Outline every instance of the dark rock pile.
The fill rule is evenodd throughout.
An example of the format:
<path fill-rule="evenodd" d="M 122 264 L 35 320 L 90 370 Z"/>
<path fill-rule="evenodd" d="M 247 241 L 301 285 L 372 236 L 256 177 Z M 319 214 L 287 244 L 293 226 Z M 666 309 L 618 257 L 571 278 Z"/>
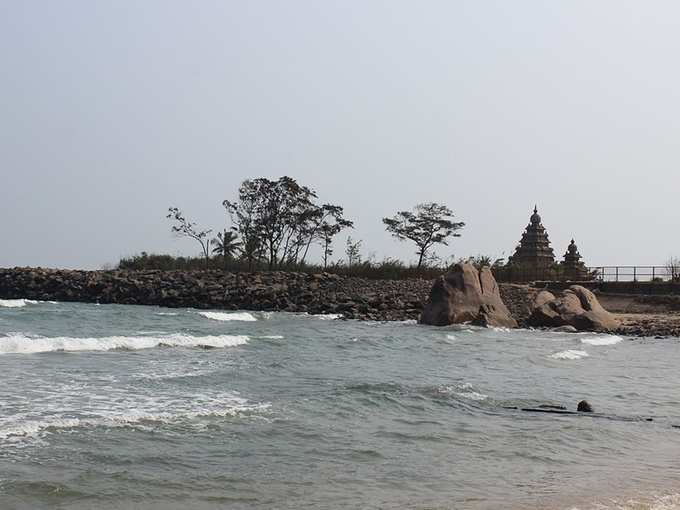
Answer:
<path fill-rule="evenodd" d="M 511 314 L 521 327 L 526 326 L 526 323 L 533 310 L 533 303 L 536 295 L 539 291 L 531 286 L 520 284 L 504 283 L 500 283 L 499 286 L 501 298 L 509 310 Z"/>
<path fill-rule="evenodd" d="M 344 277 L 328 273 L 312 274 L 288 272 L 232 273 L 220 271 L 96 271 L 58 270 L 38 268 L 0 269 L 0 299 L 24 298 L 42 300 L 154 305 L 169 307 L 182 307 L 302 312 L 317 314 L 341 314 L 347 318 L 374 320 L 398 320 L 417 319 L 432 282 L 425 280 L 370 280 Z"/>
<path fill-rule="evenodd" d="M 385 321 L 404 320 L 418 320 L 434 283 L 430 280 L 411 279 L 405 280 L 376 280 L 345 277 L 327 273 L 313 274 L 285 272 L 229 273 L 221 271 L 88 271 L 29 268 L 0 269 L 0 299 L 21 299 L 155 305 L 169 307 L 187 307 L 207 309 L 282 311 L 335 314 L 354 319 Z M 632 336 L 680 336 L 680 313 L 618 315 L 623 322 L 616 332 Z M 499 284 L 500 296 L 514 319 L 522 326 L 529 326 L 529 319 L 538 290 L 525 285 Z"/>

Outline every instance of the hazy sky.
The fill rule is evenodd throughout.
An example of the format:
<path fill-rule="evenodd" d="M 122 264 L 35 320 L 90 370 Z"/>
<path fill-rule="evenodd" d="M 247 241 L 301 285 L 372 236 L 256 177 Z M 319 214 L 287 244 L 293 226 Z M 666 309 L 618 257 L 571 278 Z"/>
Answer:
<path fill-rule="evenodd" d="M 0 0 L 0 266 L 31 265 L 96 268 L 138 251 L 196 254 L 198 245 L 172 237 L 165 211 L 174 204 L 202 225 L 222 229 L 227 219 L 220 202 L 233 197 L 243 178 L 288 175 L 317 190 L 321 200 L 343 205 L 356 226 L 352 236 L 363 240 L 363 253 L 415 260 L 412 246 L 393 240 L 384 230 L 381 218 L 424 201 L 444 202 L 467 224 L 462 237 L 437 251 L 442 255 L 511 254 L 537 202 L 557 256 L 561 256 L 574 235 L 587 264 L 662 264 L 671 254 L 680 255 L 680 3 L 653 1 L 350 1 L 67 1 Z M 336 244 L 336 255 L 343 254 L 344 234 Z"/>

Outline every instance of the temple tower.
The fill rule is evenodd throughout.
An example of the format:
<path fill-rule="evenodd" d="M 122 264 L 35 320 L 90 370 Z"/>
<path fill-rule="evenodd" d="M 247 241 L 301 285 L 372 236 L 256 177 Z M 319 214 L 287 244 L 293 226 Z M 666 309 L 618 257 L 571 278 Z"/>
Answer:
<path fill-rule="evenodd" d="M 562 272 L 564 277 L 570 280 L 581 280 L 587 278 L 588 274 L 588 271 L 581 259 L 582 258 L 573 238 L 564 256 L 564 259 L 561 265 Z"/>
<path fill-rule="evenodd" d="M 552 266 L 555 262 L 554 253 L 550 245 L 547 232 L 541 222 L 541 218 L 536 207 L 522 236 L 521 240 L 514 253 L 509 259 L 509 264 L 518 266 L 524 269 L 535 270 L 546 269 Z"/>

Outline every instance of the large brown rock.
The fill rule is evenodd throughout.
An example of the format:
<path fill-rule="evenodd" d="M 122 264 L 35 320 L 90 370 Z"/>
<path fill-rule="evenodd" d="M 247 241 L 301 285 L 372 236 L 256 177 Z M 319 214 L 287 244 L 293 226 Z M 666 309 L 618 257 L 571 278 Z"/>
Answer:
<path fill-rule="evenodd" d="M 468 322 L 479 325 L 502 327 L 517 327 L 517 323 L 508 310 L 501 298 L 498 285 L 489 267 L 483 267 L 480 272 L 472 264 L 456 264 L 448 273 L 440 277 L 435 281 L 421 315 L 420 323 L 439 326 Z"/>
<path fill-rule="evenodd" d="M 546 291 L 542 291 L 536 296 L 532 313 L 528 321 L 529 325 L 537 327 L 549 327 L 572 326 L 580 331 L 612 331 L 620 328 L 620 321 L 612 314 L 602 307 L 593 293 L 582 286 L 574 285 L 562 293 L 559 298 Z"/>

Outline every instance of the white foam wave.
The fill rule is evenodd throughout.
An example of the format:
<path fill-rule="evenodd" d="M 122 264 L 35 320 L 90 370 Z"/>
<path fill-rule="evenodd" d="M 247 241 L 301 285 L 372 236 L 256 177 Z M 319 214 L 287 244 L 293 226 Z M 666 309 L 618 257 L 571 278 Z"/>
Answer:
<path fill-rule="evenodd" d="M 333 320 L 342 318 L 344 316 L 341 314 L 313 314 L 312 317 L 322 320 Z"/>
<path fill-rule="evenodd" d="M 554 359 L 563 360 L 575 360 L 583 358 L 588 357 L 588 353 L 586 351 L 578 350 L 565 350 L 551 355 L 550 357 Z"/>
<path fill-rule="evenodd" d="M 622 341 L 623 339 L 622 337 L 614 335 L 601 335 L 603 336 L 588 337 L 580 339 L 581 343 L 596 346 L 614 345 Z"/>
<path fill-rule="evenodd" d="M 87 351 L 136 350 L 153 348 L 158 346 L 185 347 L 194 347 L 205 346 L 219 348 L 230 347 L 247 344 L 249 337 L 241 335 L 199 336 L 193 336 L 181 334 L 174 334 L 166 336 L 116 336 L 96 338 L 54 337 L 32 337 L 21 334 L 11 334 L 0 338 L 0 354 L 7 354 L 14 353 L 25 354 L 62 351 L 70 352 Z"/>
<path fill-rule="evenodd" d="M 159 312 L 155 314 L 159 316 L 176 316 L 179 314 L 175 312 Z"/>
<path fill-rule="evenodd" d="M 464 384 L 456 386 L 443 386 L 438 388 L 436 392 L 443 394 L 453 394 L 457 396 L 471 400 L 480 401 L 486 400 L 488 397 L 488 395 L 478 392 L 474 390 L 472 385 L 468 383 L 464 383 Z"/>
<path fill-rule="evenodd" d="M 266 339 L 284 339 L 284 336 L 280 335 L 264 335 L 257 338 Z"/>
<path fill-rule="evenodd" d="M 142 380 L 160 380 L 173 379 L 199 377 L 214 373 L 214 370 L 210 369 L 188 369 L 184 370 L 169 371 L 164 373 L 159 373 L 141 374 L 135 377 L 135 379 Z"/>
<path fill-rule="evenodd" d="M 452 334 L 447 334 L 446 337 L 447 340 L 454 341 L 456 340 L 456 336 Z"/>
<path fill-rule="evenodd" d="M 456 393 L 458 396 L 472 400 L 478 401 L 482 401 L 487 399 L 489 395 L 487 395 L 472 391 L 468 392 L 460 392 Z"/>
<path fill-rule="evenodd" d="M 22 299 L 0 299 L 0 307 L 9 308 L 18 308 L 23 307 L 30 304 L 36 304 L 39 302 L 34 300 Z"/>
<path fill-rule="evenodd" d="M 212 320 L 223 321 L 246 321 L 250 322 L 257 321 L 257 318 L 252 315 L 252 314 L 245 312 L 225 313 L 227 312 L 199 312 L 199 315 Z"/>
<path fill-rule="evenodd" d="M 23 439 L 40 437 L 48 433 L 59 430 L 88 427 L 118 427 L 151 425 L 159 423 L 165 424 L 209 418 L 231 417 L 261 411 L 271 407 L 270 403 L 253 404 L 244 399 L 229 395 L 228 399 L 218 398 L 214 403 L 204 403 L 195 408 L 189 408 L 181 407 L 167 411 L 158 409 L 148 411 L 133 409 L 125 409 L 84 417 L 49 416 L 11 423 L 0 424 L 0 440 L 12 442 Z"/>

